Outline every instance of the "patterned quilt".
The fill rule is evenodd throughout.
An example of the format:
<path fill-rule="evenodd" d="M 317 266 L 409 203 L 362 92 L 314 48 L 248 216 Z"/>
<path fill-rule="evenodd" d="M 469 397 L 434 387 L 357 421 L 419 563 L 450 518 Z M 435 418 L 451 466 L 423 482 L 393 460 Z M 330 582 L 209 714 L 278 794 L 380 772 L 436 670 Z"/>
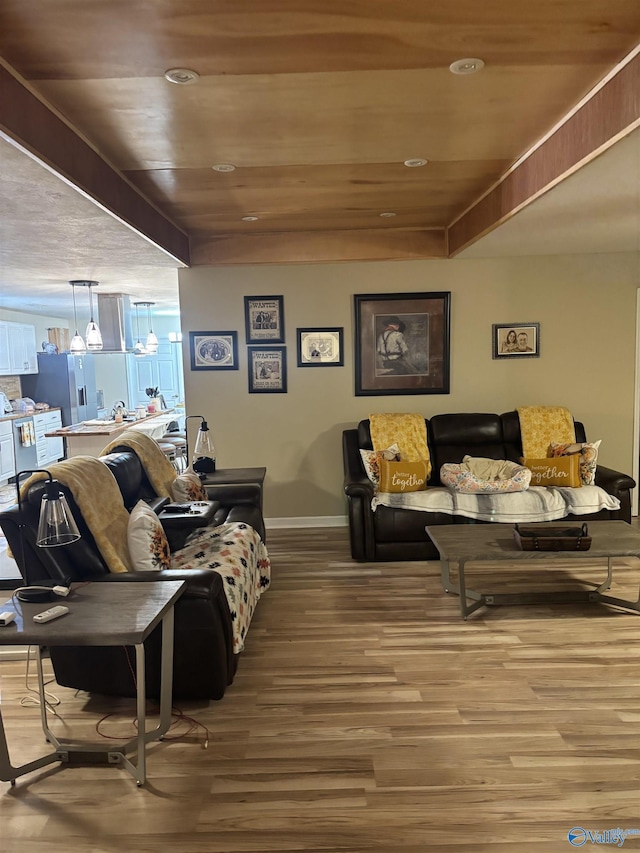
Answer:
<path fill-rule="evenodd" d="M 265 546 L 257 532 L 247 524 L 236 522 L 213 528 L 204 528 L 191 535 L 185 547 L 171 554 L 171 568 L 178 569 L 210 568 L 223 576 L 225 592 L 231 614 L 233 630 L 233 649 L 235 654 L 243 650 L 246 636 L 257 602 L 270 583 L 270 560 Z"/>

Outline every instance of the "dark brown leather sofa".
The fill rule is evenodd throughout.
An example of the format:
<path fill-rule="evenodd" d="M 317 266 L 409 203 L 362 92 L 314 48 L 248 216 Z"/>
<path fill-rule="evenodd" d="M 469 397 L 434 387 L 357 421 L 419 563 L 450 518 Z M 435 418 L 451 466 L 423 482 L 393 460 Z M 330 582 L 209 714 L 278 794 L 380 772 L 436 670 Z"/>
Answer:
<path fill-rule="evenodd" d="M 439 560 L 438 552 L 425 531 L 425 525 L 480 523 L 461 516 L 378 506 L 374 513 L 371 507 L 374 489 L 364 470 L 359 449 L 372 449 L 369 419 L 360 421 L 357 428 L 343 431 L 344 490 L 347 497 L 352 558 L 359 561 Z M 426 420 L 427 438 L 432 465 L 432 472 L 428 486 L 440 486 L 439 468 L 445 463 L 460 463 L 465 455 L 518 462 L 523 455 L 518 414 L 513 411 L 501 415 L 485 413 L 461 413 L 437 415 Z M 620 509 L 616 511 L 605 510 L 589 515 L 567 516 L 565 520 L 616 519 L 631 521 L 631 490 L 637 484 L 630 476 L 599 465 L 596 474 L 596 484 L 621 501 Z M 586 442 L 584 425 L 575 421 L 576 441 Z"/>
<path fill-rule="evenodd" d="M 233 652 L 232 624 L 221 576 L 214 571 L 205 570 L 110 573 L 69 491 L 62 485 L 82 538 L 71 545 L 55 548 L 38 548 L 35 543 L 44 483 L 39 482 L 32 485 L 23 504 L 24 557 L 20 536 L 18 507 L 14 506 L 0 513 L 0 524 L 21 572 L 25 577 L 24 562 L 28 561 L 30 582 L 47 581 L 66 582 L 94 581 L 116 583 L 141 583 L 166 580 L 185 580 L 188 586 L 175 606 L 174 660 L 173 697 L 190 699 L 220 699 L 233 680 L 238 661 Z M 136 696 L 132 671 L 136 669 L 134 649 L 104 647 L 57 647 L 50 650 L 56 679 L 61 685 L 96 693 L 124 696 Z M 158 512 L 168 498 L 157 498 L 135 453 L 127 447 L 102 458 L 116 478 L 128 511 L 142 498 Z M 236 521 L 254 527 L 264 538 L 264 524 L 260 508 L 259 488 L 243 487 L 216 487 L 208 497 L 216 502 L 213 524 Z M 150 697 L 159 697 L 161 635 L 159 626 L 145 642 L 147 693 Z M 187 534 L 173 528 L 166 531 L 172 548 L 180 547 Z"/>

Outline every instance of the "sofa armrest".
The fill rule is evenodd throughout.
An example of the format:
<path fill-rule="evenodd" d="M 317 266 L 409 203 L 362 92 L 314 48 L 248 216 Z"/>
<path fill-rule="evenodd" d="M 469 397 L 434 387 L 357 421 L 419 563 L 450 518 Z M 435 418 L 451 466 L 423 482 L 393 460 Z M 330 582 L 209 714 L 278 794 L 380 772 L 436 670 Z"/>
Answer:
<path fill-rule="evenodd" d="M 357 430 L 352 429 L 343 431 L 344 491 L 347 496 L 351 552 L 353 559 L 361 561 L 374 559 L 375 549 L 375 540 L 373 516 L 371 505 L 374 494 L 373 485 L 365 473 L 359 449 L 358 434 Z"/>
<path fill-rule="evenodd" d="M 595 484 L 603 489 L 609 494 L 619 499 L 620 503 L 620 509 L 611 513 L 611 518 L 623 520 L 630 524 L 632 518 L 631 497 L 631 491 L 636 485 L 635 481 L 629 476 L 614 470 L 601 466 L 597 466 L 595 480 Z"/>
<path fill-rule="evenodd" d="M 98 582 L 121 583 L 137 583 L 171 581 L 186 581 L 187 585 L 181 598 L 188 598 L 213 599 L 223 585 L 223 579 L 217 572 L 206 569 L 196 569 L 190 570 L 168 569 L 170 570 L 154 571 L 111 573 L 92 579 Z"/>
<path fill-rule="evenodd" d="M 599 486 L 612 495 L 617 496 L 636 487 L 636 482 L 630 476 L 606 467 L 598 465 L 596 469 L 595 484 Z"/>

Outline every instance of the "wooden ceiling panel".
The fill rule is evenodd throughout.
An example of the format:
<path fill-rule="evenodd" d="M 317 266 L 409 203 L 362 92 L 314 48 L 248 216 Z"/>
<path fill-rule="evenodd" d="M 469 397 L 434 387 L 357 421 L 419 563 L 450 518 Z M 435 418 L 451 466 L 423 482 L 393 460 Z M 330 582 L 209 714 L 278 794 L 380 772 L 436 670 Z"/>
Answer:
<path fill-rule="evenodd" d="M 479 55 L 492 65 L 615 64 L 633 45 L 633 34 L 640 32 L 640 7 L 636 0 L 570 0 L 539 0 L 535 3 L 515 3 L 511 0 L 453 0 L 439 5 L 418 0 L 304 0 L 168 0 L 4 0 L 0 6 L 0 53 L 27 79 L 88 79 L 157 76 L 170 66 L 194 67 L 201 75 L 234 75 L 447 67 L 456 58 Z"/>
<path fill-rule="evenodd" d="M 449 245 L 459 249 L 527 203 L 528 188 L 542 182 L 519 180 L 523 164 L 508 170 L 640 43 L 640 2 L 633 0 L 549 0 L 518 4 L 510 0 L 456 0 L 438 5 L 416 0 L 147 0 L 3 0 L 0 4 L 0 66 L 9 92 L 34 91 L 57 120 L 43 121 L 43 103 L 27 115 L 18 99 L 0 114 L 0 130 L 118 217 L 167 250 L 164 233 L 183 227 L 181 260 L 188 259 L 187 236 L 196 239 L 199 259 L 223 253 L 226 263 L 242 255 L 244 243 L 254 258 L 285 260 L 286 235 L 295 235 L 294 259 L 319 260 L 362 257 L 412 257 L 421 250 L 441 257 L 444 230 L 450 226 Z M 607 92 L 615 90 L 629 104 L 623 129 L 635 123 L 637 65 L 630 67 L 619 86 L 603 90 L 598 116 L 610 115 Z M 598 135 L 586 130 L 562 137 L 572 149 L 554 159 L 575 164 L 587 159 Z M 487 63 L 481 74 L 460 77 L 449 72 L 451 62 L 471 55 Z M 194 85 L 176 86 L 163 79 L 165 69 L 191 67 L 201 75 Z M 527 160 L 535 177 L 550 172 L 548 145 Z M 129 217 L 129 180 L 145 197 Z M 161 210 L 167 222 L 151 231 L 143 221 Z M 56 139 L 37 143 L 37 128 L 57 128 Z M 403 160 L 421 157 L 431 161 L 424 169 L 405 169 Z M 83 160 L 68 141 L 73 131 L 85 141 Z M 233 163 L 237 171 L 221 175 L 210 170 L 214 163 Z M 255 223 L 240 221 L 248 214 L 260 217 Z M 123 189 L 109 204 L 114 185 Z"/>
<path fill-rule="evenodd" d="M 380 214 L 384 212 L 395 212 L 393 227 L 440 227 L 504 171 L 508 161 L 459 162 L 431 162 L 425 167 L 413 169 L 397 164 L 377 164 L 344 166 L 286 167 L 238 169 L 230 173 L 219 173 L 212 170 L 172 170 L 127 173 L 127 177 L 162 210 L 171 212 L 176 222 L 193 236 L 208 229 L 215 232 L 242 231 L 249 227 L 240 218 L 246 215 L 260 216 L 259 229 L 296 231 L 341 228 L 376 228 L 390 225 Z"/>
<path fill-rule="evenodd" d="M 443 161 L 516 159 L 607 71 L 605 67 L 551 66 L 542 68 L 490 68 L 471 78 L 457 77 L 443 69 L 431 70 L 205 78 L 197 86 L 177 87 L 161 79 L 138 79 L 40 82 L 37 89 L 98 146 L 121 169 L 205 168 L 222 161 L 244 166 L 400 162 L 416 156 Z"/>

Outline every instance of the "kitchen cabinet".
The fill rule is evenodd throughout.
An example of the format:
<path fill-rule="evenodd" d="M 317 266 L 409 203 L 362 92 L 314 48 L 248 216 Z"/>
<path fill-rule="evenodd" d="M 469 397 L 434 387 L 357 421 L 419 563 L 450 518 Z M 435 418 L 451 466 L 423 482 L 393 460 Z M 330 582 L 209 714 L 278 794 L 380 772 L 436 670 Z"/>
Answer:
<path fill-rule="evenodd" d="M 8 371 L 0 358 L 0 373 L 8 373 L 13 375 L 38 373 L 36 337 L 35 326 L 30 324 L 8 322 L 5 324 L 7 331 L 7 342 L 9 362 Z M 2 350 L 2 340 L 0 331 L 0 354 Z"/>
<path fill-rule="evenodd" d="M 15 475 L 16 471 L 12 424 L 10 420 L 5 421 L 0 421 L 0 482 L 6 482 Z"/>
<path fill-rule="evenodd" d="M 11 366 L 9 350 L 8 329 L 8 322 L 0 322 L 0 375 L 11 375 Z"/>
<path fill-rule="evenodd" d="M 62 425 L 61 411 L 37 413 L 33 416 L 36 446 L 37 467 L 42 467 L 55 462 L 64 457 L 64 446 L 63 439 L 59 437 L 46 437 L 46 433 L 59 429 Z"/>

